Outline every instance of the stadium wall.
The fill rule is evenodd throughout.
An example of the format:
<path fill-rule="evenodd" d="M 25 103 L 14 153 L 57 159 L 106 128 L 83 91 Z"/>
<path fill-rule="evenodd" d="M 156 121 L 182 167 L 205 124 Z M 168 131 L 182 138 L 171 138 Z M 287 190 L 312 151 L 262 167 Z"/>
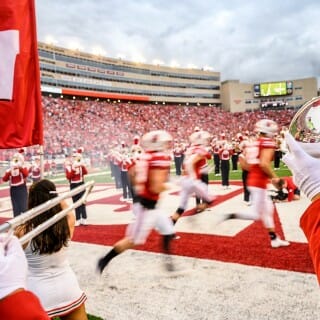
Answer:
<path fill-rule="evenodd" d="M 174 68 L 160 65 L 145 64 L 98 56 L 76 50 L 71 50 L 38 42 L 41 77 L 42 93 L 57 96 L 72 96 L 85 99 L 94 98 L 105 99 L 112 102 L 141 102 L 157 104 L 170 104 L 220 107 L 225 110 L 233 113 L 270 108 L 276 109 L 290 108 L 297 109 L 307 101 L 318 95 L 317 78 L 310 78 L 290 80 L 282 80 L 292 82 L 292 93 L 284 96 L 262 97 L 255 97 L 254 84 L 250 83 L 242 83 L 238 80 L 220 81 L 220 73 L 201 69 Z"/>
<path fill-rule="evenodd" d="M 72 90 L 74 95 L 104 98 L 109 99 L 117 99 L 125 101 L 141 101 L 157 103 L 166 103 L 198 105 L 210 105 L 217 106 L 221 105 L 220 96 L 220 73 L 199 69 L 172 68 L 163 66 L 137 63 L 116 59 L 112 59 L 49 45 L 38 42 L 42 86 L 46 88 L 54 88 L 55 94 L 57 89 L 61 91 Z"/>
<path fill-rule="evenodd" d="M 289 108 L 298 109 L 307 101 L 318 95 L 318 90 L 317 77 L 291 80 L 283 80 L 283 82 L 292 82 L 292 93 L 283 96 L 255 97 L 253 88 L 255 84 L 249 83 L 242 83 L 238 80 L 228 80 L 221 83 L 221 98 L 222 108 L 226 111 L 233 112 L 241 112 L 264 109 L 264 108 L 281 109 Z"/>

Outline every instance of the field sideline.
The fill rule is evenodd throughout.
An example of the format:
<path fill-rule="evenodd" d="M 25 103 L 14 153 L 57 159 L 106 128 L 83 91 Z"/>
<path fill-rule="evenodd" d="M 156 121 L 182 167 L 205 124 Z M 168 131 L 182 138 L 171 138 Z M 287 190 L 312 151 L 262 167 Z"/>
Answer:
<path fill-rule="evenodd" d="M 218 180 L 211 182 L 209 188 L 218 197 L 214 206 L 199 215 L 193 215 L 194 199 L 190 199 L 187 214 L 176 224 L 176 229 L 181 238 L 173 243 L 175 271 L 171 273 L 166 272 L 163 267 L 164 256 L 160 252 L 159 237 L 155 231 L 151 234 L 146 245 L 128 251 L 113 260 L 101 277 L 94 272 L 97 259 L 108 251 L 112 244 L 123 236 L 126 226 L 133 218 L 130 211 L 130 203 L 121 202 L 121 191 L 114 188 L 113 184 L 97 182 L 87 201 L 89 227 L 77 227 L 70 249 L 70 262 L 76 273 L 82 287 L 88 295 L 87 308 L 88 313 L 102 319 L 120 320 L 125 319 L 182 319 L 226 319 L 230 320 L 243 319 L 316 319 L 319 308 L 318 286 L 311 262 L 305 237 L 299 227 L 299 217 L 310 202 L 303 196 L 301 201 L 277 204 L 275 214 L 278 233 L 283 234 L 292 243 L 288 248 L 270 249 L 266 234 L 259 222 L 231 221 L 216 225 L 215 214 L 232 210 L 248 210 L 242 201 L 242 187 L 240 181 L 232 181 L 230 190 L 223 190 Z M 175 210 L 178 202 L 179 185 L 177 180 L 173 180 L 172 189 L 164 195 L 160 204 L 164 211 L 169 214 Z M 1 221 L 8 219 L 11 215 L 7 188 L 1 188 L 0 193 L 1 208 L 0 213 Z M 59 186 L 59 191 L 66 191 L 69 187 L 63 183 Z"/>

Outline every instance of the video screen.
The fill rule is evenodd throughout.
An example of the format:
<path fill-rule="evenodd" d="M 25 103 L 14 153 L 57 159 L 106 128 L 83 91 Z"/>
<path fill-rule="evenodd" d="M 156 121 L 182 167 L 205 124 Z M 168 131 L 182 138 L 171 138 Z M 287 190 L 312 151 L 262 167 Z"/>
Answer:
<path fill-rule="evenodd" d="M 266 83 L 254 84 L 254 97 L 264 97 L 283 96 L 291 94 L 292 94 L 293 90 L 293 85 L 291 81 L 285 82 L 287 81 L 282 81 L 280 82 L 274 82 Z"/>
<path fill-rule="evenodd" d="M 271 96 L 277 96 L 286 95 L 287 93 L 287 91 L 286 82 L 277 82 L 275 83 L 261 83 L 260 86 L 260 96 L 264 97 Z"/>

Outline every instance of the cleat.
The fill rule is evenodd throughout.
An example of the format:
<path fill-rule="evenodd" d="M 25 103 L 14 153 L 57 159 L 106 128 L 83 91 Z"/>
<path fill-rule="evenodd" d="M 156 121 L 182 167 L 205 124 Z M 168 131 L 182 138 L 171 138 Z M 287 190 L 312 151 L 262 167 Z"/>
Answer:
<path fill-rule="evenodd" d="M 288 246 L 291 244 L 289 242 L 285 240 L 281 240 L 281 239 L 277 237 L 273 240 L 271 240 L 271 246 L 272 248 L 276 248 Z"/>
<path fill-rule="evenodd" d="M 101 274 L 108 263 L 106 263 L 104 257 L 102 258 L 100 258 L 97 263 L 97 267 L 96 268 L 98 273 Z"/>
<path fill-rule="evenodd" d="M 215 216 L 215 220 L 216 224 L 217 225 L 227 220 L 234 219 L 236 218 L 236 215 L 233 213 L 220 213 L 213 215 Z"/>
<path fill-rule="evenodd" d="M 206 203 L 201 204 L 197 205 L 196 209 L 196 213 L 200 213 L 206 210 L 208 206 Z"/>

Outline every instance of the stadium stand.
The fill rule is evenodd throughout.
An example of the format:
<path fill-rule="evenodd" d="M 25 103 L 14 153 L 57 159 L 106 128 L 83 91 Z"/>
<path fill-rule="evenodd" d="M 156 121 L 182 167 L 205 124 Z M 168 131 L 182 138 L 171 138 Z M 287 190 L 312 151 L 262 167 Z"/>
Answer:
<path fill-rule="evenodd" d="M 261 103 L 267 103 L 274 99 L 255 91 L 261 84 L 244 84 L 235 79 L 221 82 L 220 72 L 201 69 L 187 69 L 145 64 L 98 56 L 83 52 L 71 50 L 39 42 L 38 47 L 41 76 L 41 89 L 43 97 L 44 139 L 44 152 L 47 171 L 53 171 L 52 165 L 56 166 L 57 171 L 61 170 L 67 157 L 80 146 L 84 148 L 84 154 L 92 166 L 104 166 L 109 150 L 124 142 L 127 146 L 131 145 L 135 135 L 140 136 L 148 130 L 163 129 L 171 133 L 176 141 L 186 142 L 188 137 L 196 126 L 208 131 L 218 139 L 224 133 L 226 140 L 233 141 L 237 134 L 251 131 L 255 122 L 262 118 L 269 118 L 277 122 L 280 127 L 287 126 L 298 108 L 306 101 L 316 95 L 317 89 L 315 78 L 284 81 L 291 89 L 282 98 L 276 97 L 283 105 L 270 108 Z M 0 150 L 0 159 L 2 166 L 6 166 L 15 150 Z M 38 147 L 28 147 L 26 153 L 26 161 L 30 161 L 38 151 Z"/>
<path fill-rule="evenodd" d="M 137 103 L 111 103 L 104 101 L 89 101 L 74 99 L 66 99 L 43 96 L 44 124 L 44 149 L 45 157 L 50 159 L 68 156 L 72 151 L 80 146 L 84 147 L 84 152 L 96 165 L 101 164 L 109 149 L 123 142 L 128 146 L 132 145 L 134 136 L 139 135 L 151 130 L 164 129 L 171 133 L 175 140 L 186 141 L 188 137 L 196 126 L 208 131 L 214 136 L 219 137 L 222 133 L 226 134 L 226 139 L 230 141 L 239 133 L 244 133 L 253 129 L 253 125 L 258 119 L 267 118 L 275 120 L 281 126 L 288 126 L 295 112 L 294 110 L 259 110 L 250 112 L 230 113 L 219 108 L 207 107 L 191 107 L 175 105 L 160 105 Z M 10 160 L 13 150 L 2 150 L 0 154 L 3 161 Z M 26 154 L 26 160 L 30 159 L 36 152 L 36 148 L 28 148 Z"/>

